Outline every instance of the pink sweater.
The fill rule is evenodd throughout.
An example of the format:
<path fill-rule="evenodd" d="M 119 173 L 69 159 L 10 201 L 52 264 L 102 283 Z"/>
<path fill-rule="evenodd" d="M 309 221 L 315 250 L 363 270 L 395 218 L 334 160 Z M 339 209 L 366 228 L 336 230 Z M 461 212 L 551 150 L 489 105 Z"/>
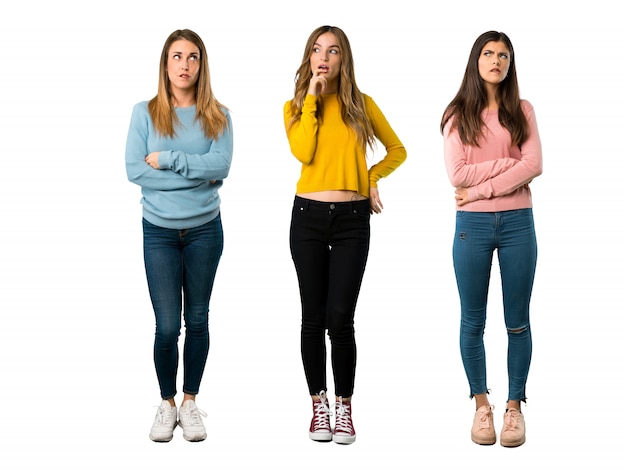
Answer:
<path fill-rule="evenodd" d="M 485 124 L 485 136 L 479 140 L 479 147 L 463 145 L 457 130 L 450 131 L 452 119 L 446 125 L 444 132 L 444 156 L 446 168 L 452 186 L 468 188 L 469 203 L 462 206 L 457 206 L 457 210 L 476 212 L 495 212 L 533 207 L 530 188 L 524 185 L 542 173 L 542 153 L 540 139 L 533 107 L 528 101 L 522 100 L 521 105 L 529 124 L 529 137 L 521 147 L 512 146 L 509 132 L 499 124 L 497 111 L 482 113 Z"/>

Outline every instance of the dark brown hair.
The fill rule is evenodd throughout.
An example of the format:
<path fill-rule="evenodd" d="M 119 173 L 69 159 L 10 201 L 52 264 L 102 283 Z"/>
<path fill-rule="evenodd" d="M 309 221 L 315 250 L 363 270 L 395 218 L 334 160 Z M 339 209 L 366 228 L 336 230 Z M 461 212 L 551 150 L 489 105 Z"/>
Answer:
<path fill-rule="evenodd" d="M 529 133 L 527 121 L 521 107 L 515 63 L 515 56 L 512 44 L 509 38 L 505 33 L 494 31 L 488 31 L 479 36 L 475 41 L 470 53 L 464 76 L 459 90 L 454 98 L 446 108 L 440 124 L 440 130 L 442 134 L 447 121 L 452 120 L 452 127 L 457 129 L 462 142 L 467 145 L 478 146 L 478 142 L 483 134 L 483 128 L 482 112 L 488 105 L 488 99 L 484 82 L 479 73 L 478 62 L 481 53 L 485 45 L 492 41 L 504 43 L 510 52 L 510 64 L 507 76 L 498 86 L 496 93 L 499 122 L 510 132 L 513 145 L 520 146 L 527 138 Z"/>

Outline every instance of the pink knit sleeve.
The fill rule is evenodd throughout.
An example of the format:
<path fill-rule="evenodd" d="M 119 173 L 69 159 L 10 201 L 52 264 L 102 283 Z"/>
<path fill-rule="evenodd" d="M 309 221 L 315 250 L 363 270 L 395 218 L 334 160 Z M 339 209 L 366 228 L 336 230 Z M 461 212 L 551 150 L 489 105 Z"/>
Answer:
<path fill-rule="evenodd" d="M 471 164 L 467 162 L 467 156 L 465 147 L 461 141 L 458 131 L 451 129 L 451 121 L 449 121 L 444 129 L 444 156 L 447 173 L 452 186 L 457 187 L 469 187 L 477 185 L 497 176 L 514 166 L 519 161 L 513 158 L 507 157 Z"/>
<path fill-rule="evenodd" d="M 529 127 L 529 137 L 520 148 L 521 152 L 521 159 L 517 160 L 514 166 L 498 175 L 468 189 L 468 196 L 470 201 L 474 201 L 482 199 L 488 199 L 494 197 L 507 195 L 530 181 L 542 173 L 542 152 L 540 139 L 534 110 L 531 104 L 527 101 L 522 101 L 522 107 L 528 121 Z"/>

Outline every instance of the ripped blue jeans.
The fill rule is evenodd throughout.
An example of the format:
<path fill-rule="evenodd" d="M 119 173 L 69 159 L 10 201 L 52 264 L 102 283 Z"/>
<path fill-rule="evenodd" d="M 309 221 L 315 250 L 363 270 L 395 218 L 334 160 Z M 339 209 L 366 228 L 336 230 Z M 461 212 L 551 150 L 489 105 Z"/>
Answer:
<path fill-rule="evenodd" d="M 507 364 L 509 385 L 508 390 L 508 400 L 526 400 L 526 385 L 531 359 L 532 345 L 529 309 L 537 258 L 537 245 L 532 208 L 500 212 L 473 212 L 457 211 L 453 251 L 453 259 L 461 309 L 460 348 L 463 363 L 470 387 L 470 396 L 488 392 L 484 340 L 487 302 L 493 254 L 497 251 L 501 280 L 505 324 L 508 336 Z"/>

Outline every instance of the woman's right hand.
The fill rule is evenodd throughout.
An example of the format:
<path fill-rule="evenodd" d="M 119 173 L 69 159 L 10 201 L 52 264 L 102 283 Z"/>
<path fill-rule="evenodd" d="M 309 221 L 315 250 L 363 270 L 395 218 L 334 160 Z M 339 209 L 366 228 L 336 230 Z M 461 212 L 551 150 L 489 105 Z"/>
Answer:
<path fill-rule="evenodd" d="M 318 96 L 319 94 L 323 94 L 326 88 L 327 83 L 327 79 L 320 69 L 316 71 L 314 71 L 309 83 L 308 94 L 315 96 Z"/>

